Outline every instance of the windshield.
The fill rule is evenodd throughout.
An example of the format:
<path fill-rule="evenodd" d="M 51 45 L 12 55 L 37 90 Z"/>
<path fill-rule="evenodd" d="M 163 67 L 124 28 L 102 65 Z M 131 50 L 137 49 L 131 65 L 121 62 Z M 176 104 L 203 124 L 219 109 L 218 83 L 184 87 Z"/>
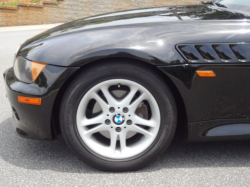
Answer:
<path fill-rule="evenodd" d="M 249 14 L 250 2 L 250 0 L 213 0 L 213 3 L 219 7 L 224 8 L 232 9 L 233 10 L 237 10 L 239 12 L 243 12 Z"/>

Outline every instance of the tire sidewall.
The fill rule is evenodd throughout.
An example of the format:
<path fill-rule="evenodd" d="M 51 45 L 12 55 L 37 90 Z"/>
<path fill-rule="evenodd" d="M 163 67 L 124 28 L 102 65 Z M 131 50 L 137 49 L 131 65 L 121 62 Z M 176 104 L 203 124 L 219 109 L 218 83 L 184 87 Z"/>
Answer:
<path fill-rule="evenodd" d="M 176 111 L 173 97 L 169 89 L 162 79 L 148 69 L 128 64 L 119 65 L 115 63 L 113 64 L 95 66 L 83 71 L 70 86 L 65 95 L 62 104 L 60 114 L 60 123 L 63 136 L 66 142 L 81 159 L 86 163 L 102 170 L 117 171 L 121 171 L 136 170 L 143 167 L 154 160 L 166 150 L 172 140 L 176 126 Z M 154 97 L 160 109 L 161 121 L 160 128 L 157 136 L 149 148 L 140 154 L 129 159 L 117 160 L 108 159 L 96 154 L 89 148 L 85 144 L 78 133 L 76 121 L 76 115 L 79 103 L 85 94 L 94 86 L 104 81 L 110 80 L 111 79 L 125 79 L 136 82 L 146 88 Z"/>

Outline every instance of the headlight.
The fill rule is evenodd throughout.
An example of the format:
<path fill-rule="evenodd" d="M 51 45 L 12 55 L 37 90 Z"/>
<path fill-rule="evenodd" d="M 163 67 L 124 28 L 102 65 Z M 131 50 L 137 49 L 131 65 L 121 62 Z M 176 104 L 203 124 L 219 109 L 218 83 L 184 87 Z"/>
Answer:
<path fill-rule="evenodd" d="M 15 54 L 14 55 L 14 60 L 13 65 L 14 65 L 16 57 L 18 52 L 21 47 L 21 44 L 16 50 Z"/>
<path fill-rule="evenodd" d="M 32 61 L 29 61 L 20 56 L 18 56 L 14 64 L 14 72 L 16 77 L 21 81 L 26 83 L 30 83 L 34 82 L 45 67 L 48 64 L 36 62 Z"/>

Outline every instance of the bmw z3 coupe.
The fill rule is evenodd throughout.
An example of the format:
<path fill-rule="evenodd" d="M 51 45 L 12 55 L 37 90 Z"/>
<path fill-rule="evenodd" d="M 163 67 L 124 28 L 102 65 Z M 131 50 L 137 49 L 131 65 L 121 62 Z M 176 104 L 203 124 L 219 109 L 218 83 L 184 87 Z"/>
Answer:
<path fill-rule="evenodd" d="M 53 140 L 61 133 L 66 143 L 79 158 L 93 167 L 108 171 L 124 171 L 135 170 L 145 167 L 166 151 L 174 136 L 177 126 L 185 131 L 188 141 L 214 141 L 240 139 L 250 139 L 250 0 L 217 0 L 209 2 L 204 2 L 199 5 L 153 8 L 120 12 L 96 16 L 78 20 L 64 24 L 44 32 L 28 40 L 20 46 L 15 56 L 14 66 L 4 73 L 7 94 L 13 113 L 12 121 L 15 130 L 20 136 L 33 139 L 40 139 Z"/>

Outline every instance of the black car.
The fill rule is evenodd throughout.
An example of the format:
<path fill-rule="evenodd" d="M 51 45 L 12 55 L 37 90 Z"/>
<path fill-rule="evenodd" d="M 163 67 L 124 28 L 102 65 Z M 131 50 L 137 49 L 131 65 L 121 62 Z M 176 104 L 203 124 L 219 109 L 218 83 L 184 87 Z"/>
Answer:
<path fill-rule="evenodd" d="M 26 41 L 20 48 L 15 57 L 14 67 L 7 70 L 4 74 L 6 85 L 7 94 L 13 113 L 13 124 L 16 132 L 23 137 L 34 139 L 54 140 L 61 132 L 69 147 L 86 163 L 101 170 L 114 171 L 136 170 L 146 166 L 166 151 L 174 136 L 177 126 L 185 131 L 189 141 L 212 141 L 250 138 L 250 27 L 249 14 L 250 2 L 246 0 L 219 0 L 199 5 L 155 8 L 120 12 L 77 20 L 54 28 L 40 34 Z"/>

